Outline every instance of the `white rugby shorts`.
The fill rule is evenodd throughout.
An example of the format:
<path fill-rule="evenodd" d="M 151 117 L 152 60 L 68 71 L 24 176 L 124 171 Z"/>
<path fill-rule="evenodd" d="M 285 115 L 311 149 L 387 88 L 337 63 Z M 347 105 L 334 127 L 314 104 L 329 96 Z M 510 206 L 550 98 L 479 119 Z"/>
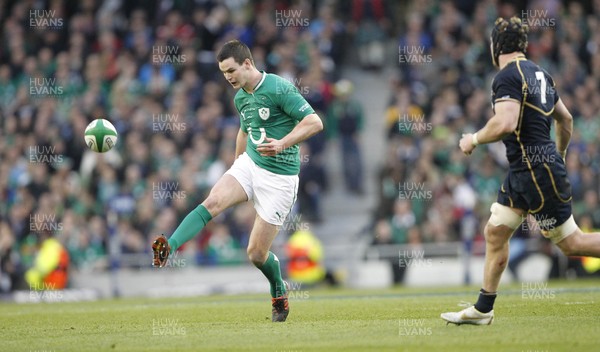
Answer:
<path fill-rule="evenodd" d="M 254 207 L 261 218 L 271 224 L 278 226 L 282 225 L 293 206 L 296 200 L 299 180 L 298 175 L 280 175 L 261 168 L 254 163 L 248 155 L 244 151 L 235 161 L 229 170 L 225 173 L 234 177 L 241 185 L 248 197 L 248 199 L 253 201 Z"/>

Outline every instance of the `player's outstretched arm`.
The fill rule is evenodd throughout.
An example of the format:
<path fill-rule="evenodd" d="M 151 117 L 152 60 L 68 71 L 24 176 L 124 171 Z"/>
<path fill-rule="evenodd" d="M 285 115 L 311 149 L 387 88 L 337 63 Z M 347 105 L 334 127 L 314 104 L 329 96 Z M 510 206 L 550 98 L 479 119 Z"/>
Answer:
<path fill-rule="evenodd" d="M 237 135 L 236 139 L 235 158 L 239 157 L 239 156 L 245 152 L 247 143 L 247 133 L 243 132 L 241 128 L 240 128 Z"/>
<path fill-rule="evenodd" d="M 263 156 L 274 156 L 282 151 L 303 141 L 323 130 L 323 123 L 317 114 L 310 114 L 306 116 L 295 126 L 293 130 L 280 140 L 269 138 L 264 139 L 267 142 L 262 144 L 257 147 L 257 151 Z"/>
<path fill-rule="evenodd" d="M 565 158 L 567 149 L 570 142 L 571 137 L 573 129 L 573 120 L 572 116 L 560 98 L 555 106 L 555 109 L 552 116 L 555 120 L 556 134 L 556 141 L 557 149 L 564 159 Z"/>
<path fill-rule="evenodd" d="M 495 114 L 486 124 L 483 128 L 474 134 L 464 134 L 459 142 L 459 146 L 464 153 L 469 155 L 476 146 L 476 145 L 481 144 L 493 143 L 502 139 L 507 135 L 514 132 L 516 129 L 518 124 L 520 111 L 520 104 L 513 100 L 506 100 L 495 103 Z"/>

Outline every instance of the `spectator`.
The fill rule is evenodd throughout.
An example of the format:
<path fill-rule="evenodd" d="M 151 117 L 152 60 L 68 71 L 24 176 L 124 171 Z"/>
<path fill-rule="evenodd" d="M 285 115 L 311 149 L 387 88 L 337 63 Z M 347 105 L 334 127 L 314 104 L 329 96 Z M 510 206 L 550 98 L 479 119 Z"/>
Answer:
<path fill-rule="evenodd" d="M 407 200 L 400 199 L 395 202 L 394 213 L 390 220 L 392 242 L 398 244 L 405 244 L 409 242 L 409 231 L 416 223 L 415 215 L 411 208 L 411 203 Z"/>
<path fill-rule="evenodd" d="M 48 224 L 38 222 L 35 226 L 41 229 L 38 233 L 38 242 L 39 250 L 36 255 L 34 264 L 25 274 L 25 278 L 31 290 L 59 290 L 67 287 L 68 279 L 68 271 L 70 262 L 68 253 L 62 245 L 48 230 L 44 229 Z"/>
<path fill-rule="evenodd" d="M 309 230 L 298 230 L 291 235 L 286 245 L 286 251 L 288 259 L 287 266 L 287 273 L 290 280 L 311 286 L 325 281 L 332 285 L 337 284 L 333 274 L 326 269 L 324 265 L 324 258 L 322 245 L 319 239 Z"/>
<path fill-rule="evenodd" d="M 356 194 L 362 195 L 364 193 L 363 186 L 363 169 L 361 152 L 360 147 L 360 132 L 363 127 L 363 109 L 361 103 L 352 97 L 353 89 L 353 84 L 347 80 L 341 80 L 336 83 L 334 92 L 337 97 L 332 101 L 327 114 L 327 130 L 330 134 L 330 137 L 339 137 L 342 154 L 342 159 L 344 175 L 347 190 Z"/>
<path fill-rule="evenodd" d="M 385 59 L 385 42 L 391 25 L 389 16 L 392 12 L 389 7 L 388 1 L 384 0 L 353 0 L 350 6 L 350 11 L 345 10 L 344 12 L 350 14 L 349 23 L 350 31 L 354 36 L 354 42 L 356 46 L 360 65 L 365 69 L 373 69 L 378 70 L 383 67 Z M 340 2 L 341 7 L 347 5 L 344 3 Z"/>
<path fill-rule="evenodd" d="M 299 188 L 298 191 L 298 201 L 300 212 L 306 216 L 306 220 L 310 222 L 317 223 L 322 222 L 321 213 L 321 195 L 328 185 L 325 169 L 320 163 L 320 160 L 314 158 L 311 154 L 309 144 L 303 143 L 300 147 L 300 154 L 301 160 Z"/>

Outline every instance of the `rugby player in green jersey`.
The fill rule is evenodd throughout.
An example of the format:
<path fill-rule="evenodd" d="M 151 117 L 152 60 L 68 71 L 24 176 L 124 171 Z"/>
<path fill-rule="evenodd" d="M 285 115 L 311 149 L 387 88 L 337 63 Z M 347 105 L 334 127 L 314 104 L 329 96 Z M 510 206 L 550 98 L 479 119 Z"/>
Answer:
<path fill-rule="evenodd" d="M 252 200 L 257 213 L 250 236 L 247 251 L 248 258 L 269 280 L 272 299 L 272 321 L 277 322 L 285 321 L 289 312 L 286 288 L 282 279 L 279 260 L 270 250 L 271 244 L 295 202 L 298 188 L 298 175 L 300 168 L 299 143 L 323 130 L 322 121 L 293 84 L 279 76 L 260 71 L 255 66 L 249 48 L 237 39 L 224 44 L 217 56 L 219 67 L 228 82 L 238 91 L 234 99 L 234 104 L 240 115 L 240 127 L 236 141 L 236 161 L 212 188 L 208 197 L 196 208 L 187 215 L 168 240 L 163 236 L 156 237 L 152 245 L 154 266 L 162 267 L 166 264 L 168 256 L 176 251 L 181 245 L 195 236 L 213 218 L 228 208 L 245 201 Z"/>

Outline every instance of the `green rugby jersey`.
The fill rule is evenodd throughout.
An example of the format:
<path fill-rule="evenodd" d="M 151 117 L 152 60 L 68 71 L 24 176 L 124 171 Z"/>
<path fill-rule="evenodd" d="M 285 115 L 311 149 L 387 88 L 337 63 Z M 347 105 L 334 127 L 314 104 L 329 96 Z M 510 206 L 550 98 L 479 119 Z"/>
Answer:
<path fill-rule="evenodd" d="M 266 137 L 280 140 L 290 132 L 305 116 L 314 113 L 314 109 L 308 103 L 293 84 L 279 76 L 261 71 L 262 77 L 252 94 L 246 92 L 243 88 L 238 91 L 234 99 L 234 103 L 240 115 L 240 122 L 241 128 L 248 136 L 246 151 L 250 158 L 260 167 L 277 174 L 286 175 L 297 175 L 300 169 L 299 146 L 295 145 L 288 148 L 274 156 L 263 157 L 256 149 L 259 144 L 265 143 Z"/>

